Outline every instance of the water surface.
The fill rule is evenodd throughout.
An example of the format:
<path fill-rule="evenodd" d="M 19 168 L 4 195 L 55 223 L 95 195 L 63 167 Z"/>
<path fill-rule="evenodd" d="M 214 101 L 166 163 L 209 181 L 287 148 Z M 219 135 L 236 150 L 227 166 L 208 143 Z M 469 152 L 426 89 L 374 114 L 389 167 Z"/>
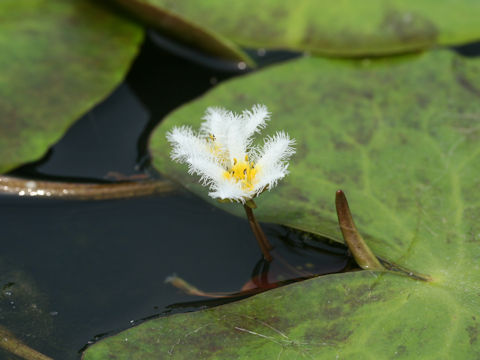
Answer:
<path fill-rule="evenodd" d="M 0 209 L 2 229 L 2 251 L 0 255 L 0 323 L 31 347 L 56 359 L 78 359 L 82 348 L 95 339 L 132 326 L 144 319 L 180 311 L 191 311 L 222 302 L 187 295 L 163 281 L 174 272 L 205 292 L 238 292 L 250 278 L 261 270 L 261 254 L 246 220 L 221 211 L 190 194 L 181 191 L 175 194 L 159 195 L 133 199 L 102 201 L 74 201 L 6 196 L 0 197 Z M 132 177 L 154 175 L 147 150 L 148 134 L 163 117 L 178 106 L 197 97 L 223 80 L 244 74 L 247 70 L 237 64 L 219 62 L 180 48 L 151 32 L 145 43 L 126 80 L 106 99 L 76 123 L 41 161 L 27 165 L 13 172 L 17 176 L 40 179 L 105 182 Z M 343 247 L 319 241 L 276 225 L 262 224 L 279 254 L 295 267 L 302 267 L 316 273 L 338 272 L 345 268 L 350 260 Z M 268 53 L 261 51 L 251 52 L 264 66 L 299 55 L 285 52 Z M 272 282 L 293 277 L 273 262 L 267 279 Z M 16 358 L 0 350 L 0 359 Z"/>

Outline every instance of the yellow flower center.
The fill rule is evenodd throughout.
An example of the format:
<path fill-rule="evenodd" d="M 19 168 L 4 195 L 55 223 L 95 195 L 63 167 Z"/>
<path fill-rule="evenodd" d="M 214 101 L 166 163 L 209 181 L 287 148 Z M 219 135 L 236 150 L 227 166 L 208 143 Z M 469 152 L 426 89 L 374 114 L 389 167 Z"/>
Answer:
<path fill-rule="evenodd" d="M 248 162 L 248 156 L 245 156 L 245 161 L 238 161 L 234 157 L 234 163 L 230 170 L 224 172 L 224 177 L 227 179 L 232 179 L 237 181 L 241 183 L 243 189 L 248 191 L 253 190 L 255 182 L 255 176 L 258 170 L 253 162 Z"/>
<path fill-rule="evenodd" d="M 210 151 L 218 158 L 224 159 L 224 154 L 222 153 L 221 148 L 217 142 L 215 136 L 212 134 L 210 134 L 208 138 L 209 141 L 211 145 Z"/>

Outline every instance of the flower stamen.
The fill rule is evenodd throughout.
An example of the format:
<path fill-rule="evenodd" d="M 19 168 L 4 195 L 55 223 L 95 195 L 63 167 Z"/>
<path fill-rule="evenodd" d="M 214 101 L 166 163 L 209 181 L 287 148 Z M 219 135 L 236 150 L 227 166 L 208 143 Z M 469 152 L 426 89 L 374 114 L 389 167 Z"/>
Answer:
<path fill-rule="evenodd" d="M 248 160 L 248 155 L 244 158 L 248 161 L 243 161 L 239 162 L 235 157 L 233 160 L 233 165 L 231 169 L 224 172 L 224 178 L 235 181 L 241 184 L 243 190 L 249 191 L 253 190 L 255 185 L 256 181 L 255 177 L 258 171 L 255 167 L 253 162 L 249 163 Z"/>

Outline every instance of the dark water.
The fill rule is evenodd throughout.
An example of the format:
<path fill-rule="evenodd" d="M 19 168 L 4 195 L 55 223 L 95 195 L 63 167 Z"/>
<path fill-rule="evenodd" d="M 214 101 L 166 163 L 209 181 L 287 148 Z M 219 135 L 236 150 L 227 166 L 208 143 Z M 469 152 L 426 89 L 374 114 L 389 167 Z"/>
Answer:
<path fill-rule="evenodd" d="M 0 212 L 2 216 L 2 251 L 0 255 L 0 323 L 33 348 L 56 359 L 78 359 L 82 348 L 97 336 L 125 329 L 146 318 L 176 311 L 188 311 L 220 303 L 186 295 L 163 281 L 174 272 L 202 290 L 236 292 L 259 270 L 260 252 L 246 220 L 229 215 L 185 192 L 173 195 L 120 200 L 88 202 L 8 197 L 0 197 Z M 166 114 L 180 105 L 200 95 L 222 80 L 245 73 L 234 64 L 218 62 L 186 51 L 151 33 L 126 80 L 109 97 L 75 124 L 42 161 L 18 169 L 14 174 L 35 178 L 81 181 L 113 181 L 120 176 L 132 176 L 152 173 L 146 145 L 149 132 Z M 266 232 L 278 253 L 290 263 L 318 274 L 342 271 L 351 262 L 343 247 L 314 239 L 275 225 L 263 224 Z M 264 66 L 299 55 L 283 52 L 265 53 L 261 51 L 252 52 Z M 296 277 L 287 273 L 273 261 L 268 277 L 270 282 Z M 0 359 L 15 359 L 0 349 Z M 187 303 L 180 306 L 169 305 Z"/>

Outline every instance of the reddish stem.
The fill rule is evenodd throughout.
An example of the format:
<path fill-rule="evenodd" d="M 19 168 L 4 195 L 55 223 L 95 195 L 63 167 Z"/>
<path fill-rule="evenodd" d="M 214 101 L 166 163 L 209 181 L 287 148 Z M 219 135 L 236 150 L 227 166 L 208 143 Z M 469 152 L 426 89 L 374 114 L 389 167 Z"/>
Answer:
<path fill-rule="evenodd" d="M 249 223 L 254 234 L 257 240 L 259 246 L 261 250 L 266 261 L 271 262 L 272 258 L 269 251 L 272 247 L 265 235 L 263 231 L 257 221 L 253 213 L 253 210 L 248 206 L 244 204 L 244 207 Z"/>

